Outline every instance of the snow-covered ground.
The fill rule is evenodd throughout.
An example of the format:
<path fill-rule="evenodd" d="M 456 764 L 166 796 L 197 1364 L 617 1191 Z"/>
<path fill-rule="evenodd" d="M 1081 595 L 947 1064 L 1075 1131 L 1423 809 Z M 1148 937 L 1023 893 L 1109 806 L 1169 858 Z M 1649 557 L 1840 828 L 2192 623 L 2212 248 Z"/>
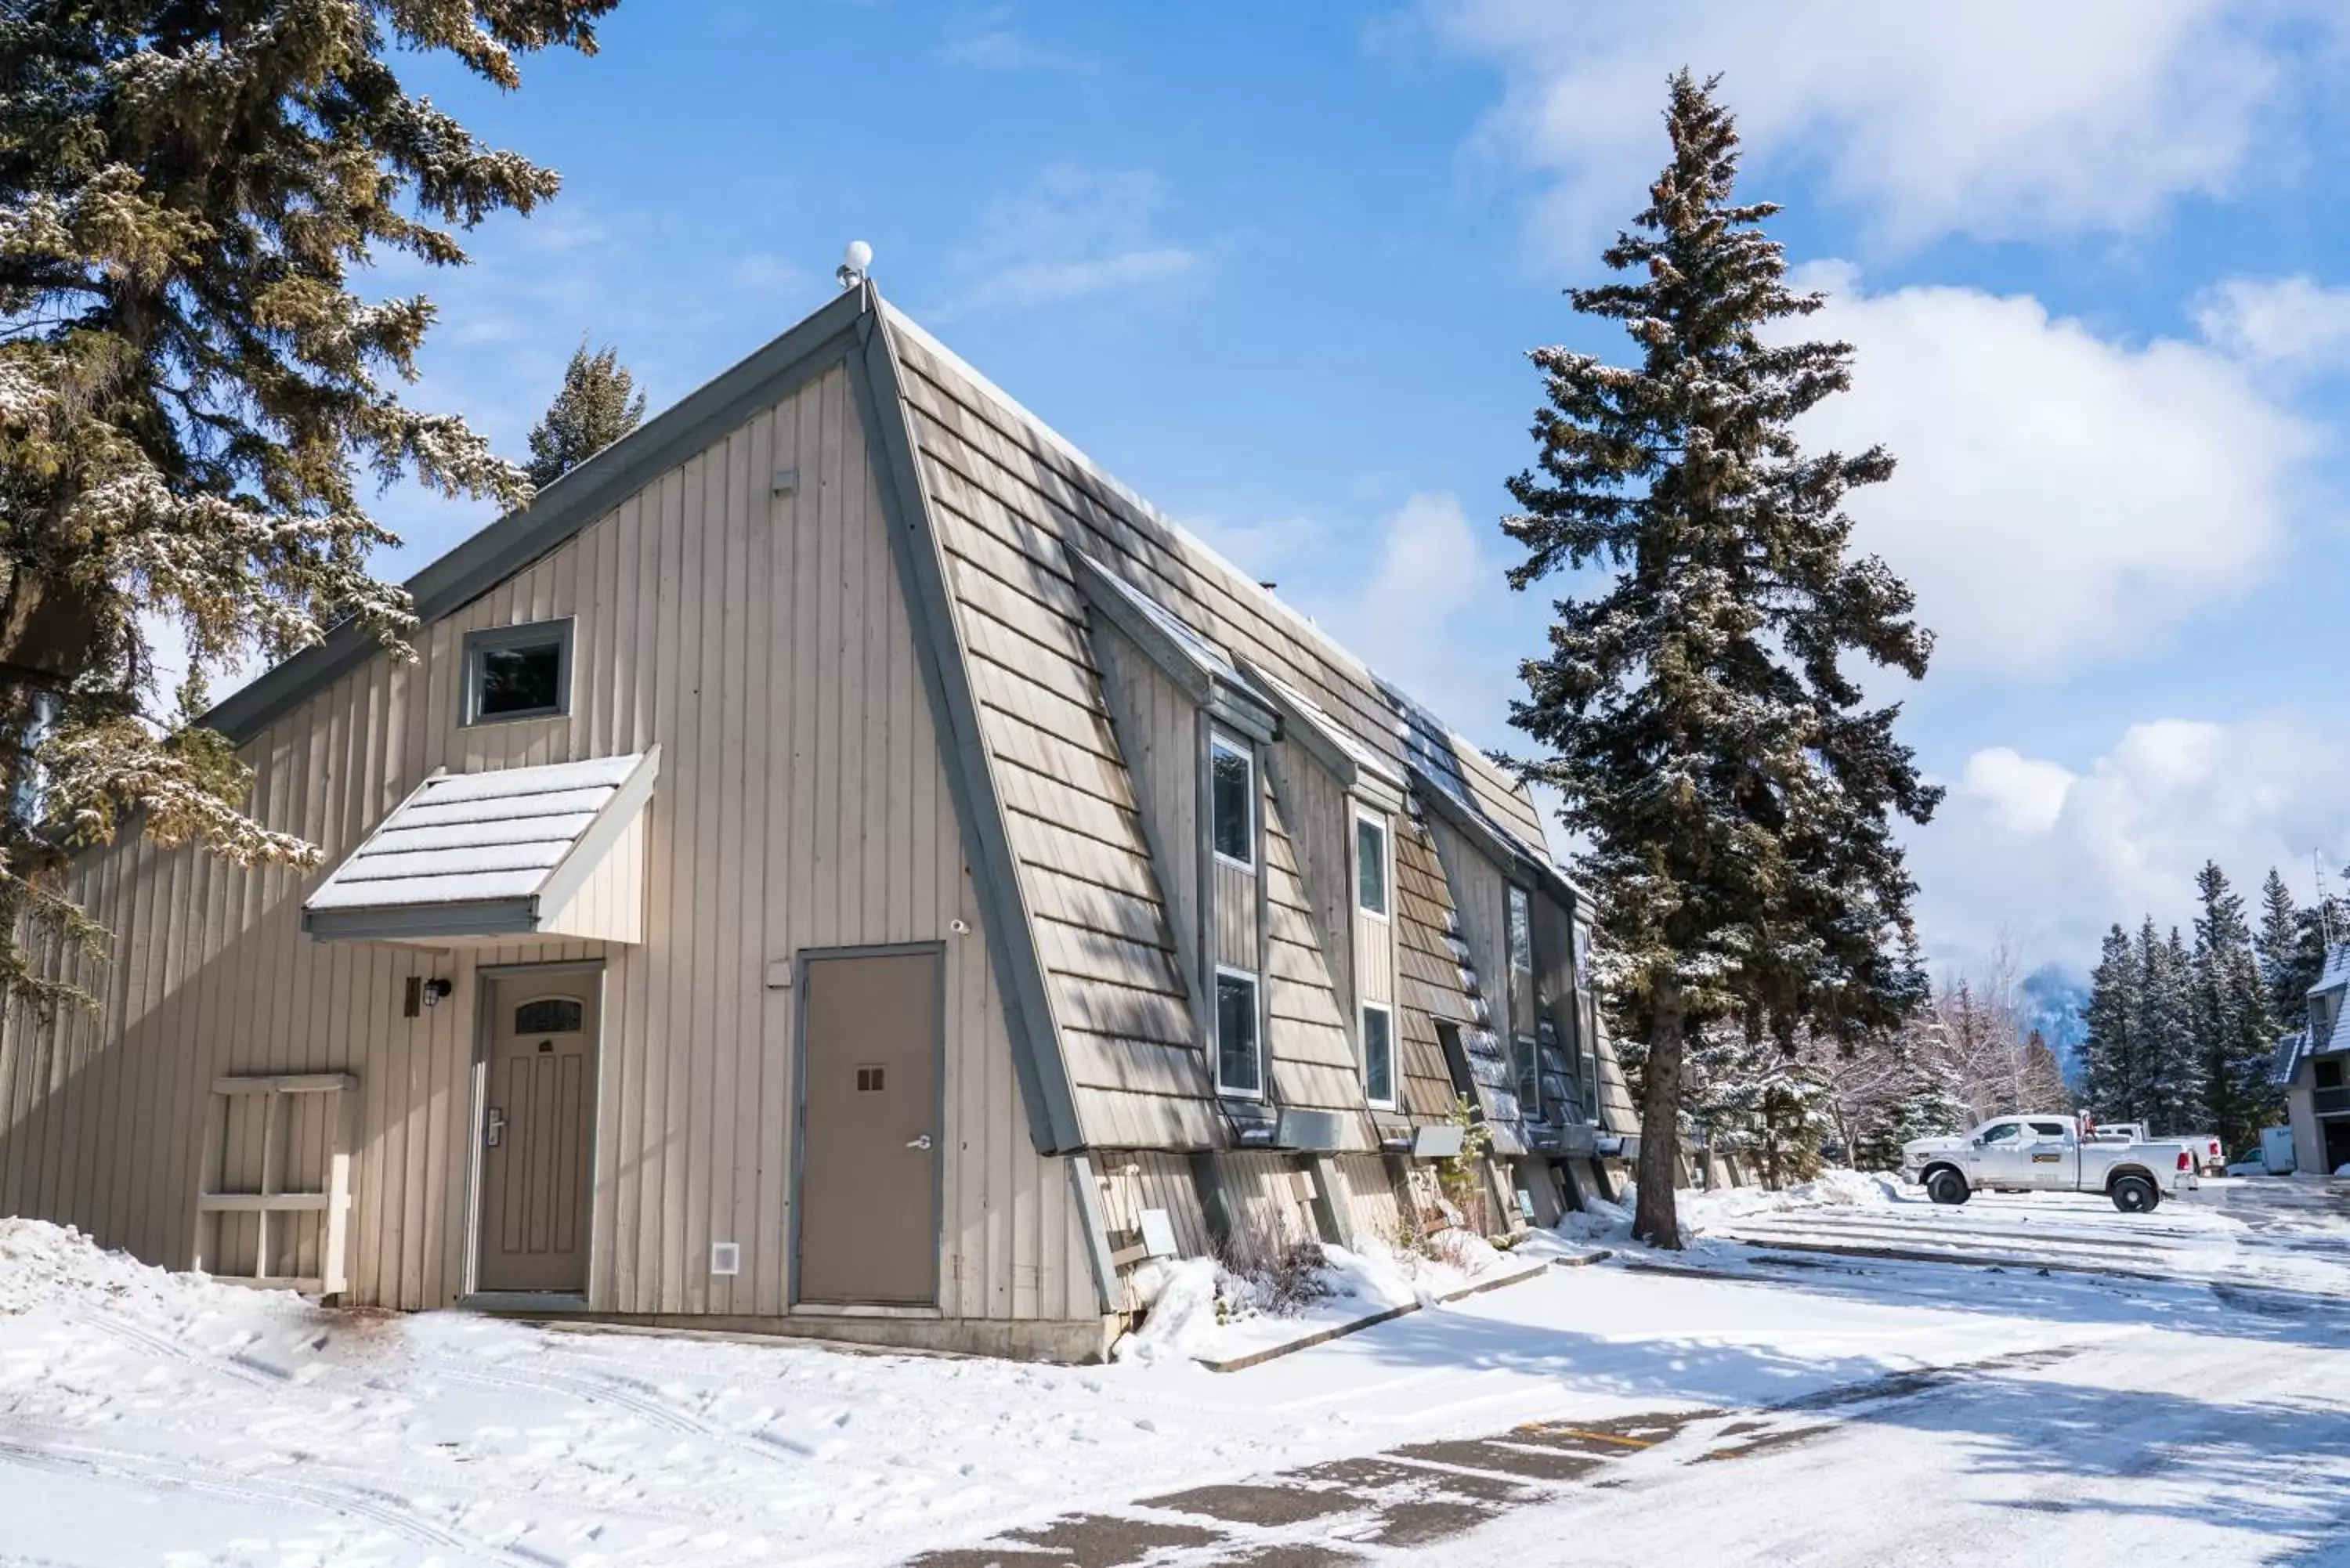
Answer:
<path fill-rule="evenodd" d="M 1071 1369 L 681 1336 L 550 1331 L 456 1315 L 344 1314 L 144 1268 L 47 1226 L 0 1220 L 0 1563 L 97 1564 L 877 1563 L 975 1543 L 1080 1510 L 1153 1526 L 1170 1541 L 1149 1563 L 1233 1561 L 1244 1547 L 1311 1540 L 1367 1560 L 1555 1561 L 1562 1542 L 1590 1561 L 1653 1551 L 1662 1519 L 1688 1551 L 1711 1562 L 1989 1563 L 2047 1544 L 2081 1562 L 2201 1561 L 2350 1560 L 2350 1205 L 2314 1188 L 2226 1189 L 2128 1220 L 2060 1199 L 1980 1201 L 1954 1212 L 2005 1249 L 2102 1248 L 2163 1238 L 2146 1278 L 1971 1268 L 1742 1245 L 1724 1232 L 1778 1224 L 1832 1238 L 1943 1218 L 1894 1192 L 1835 1183 L 1806 1193 L 1694 1197 L 1690 1251 L 1555 1271 L 1226 1376 L 1173 1355 Z M 1520 1423 L 1662 1417 L 1674 1436 L 1625 1448 L 1599 1481 L 1525 1482 L 1409 1547 L 1383 1546 L 1376 1516 L 1338 1511 L 1288 1531 L 1179 1518 L 1137 1500 L 1511 1430 Z M 1492 1486 L 1440 1453 L 1381 1462 L 1457 1487 Z M 2264 1288 L 2271 1262 L 2291 1262 L 2289 1290 Z M 1520 1248 L 1514 1261 L 1572 1247 L 1568 1238 Z M 1898 1380 L 1923 1368 L 1967 1368 L 1933 1382 Z"/>

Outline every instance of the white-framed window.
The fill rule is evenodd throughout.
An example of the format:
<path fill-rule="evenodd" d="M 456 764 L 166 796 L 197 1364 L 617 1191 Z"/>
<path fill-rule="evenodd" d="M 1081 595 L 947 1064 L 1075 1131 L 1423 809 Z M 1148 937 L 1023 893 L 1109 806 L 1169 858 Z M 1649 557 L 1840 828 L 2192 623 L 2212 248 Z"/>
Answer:
<path fill-rule="evenodd" d="M 1361 1009 L 1361 1039 L 1367 1098 L 1373 1106 L 1391 1109 L 1397 1102 L 1394 1023 L 1393 1012 L 1387 1004 L 1365 1002 Z"/>
<path fill-rule="evenodd" d="M 467 632 L 463 643 L 463 724 L 472 725 L 565 716 L 571 705 L 573 621 L 564 619 Z"/>
<path fill-rule="evenodd" d="M 1220 1094 L 1259 1098 L 1263 1093 L 1263 1065 L 1260 1039 L 1259 976 L 1248 971 L 1219 966 L 1215 977 L 1216 1024 L 1215 1044 L 1217 1085 Z"/>
<path fill-rule="evenodd" d="M 1537 1010 L 1530 895 L 1523 888 L 1511 884 L 1505 890 L 1505 931 L 1511 1033 L 1518 1096 L 1523 1115 L 1540 1116 L 1540 1055 L 1535 1026 Z"/>
<path fill-rule="evenodd" d="M 1359 912 L 1383 919 L 1389 916 L 1392 896 L 1392 872 L 1388 826 L 1382 819 L 1359 812 L 1355 817 L 1357 900 Z"/>
<path fill-rule="evenodd" d="M 1230 739 L 1220 732 L 1211 732 L 1210 746 L 1210 842 L 1216 857 L 1243 869 L 1253 871 L 1256 800 L 1255 766 L 1252 751 L 1245 744 Z"/>

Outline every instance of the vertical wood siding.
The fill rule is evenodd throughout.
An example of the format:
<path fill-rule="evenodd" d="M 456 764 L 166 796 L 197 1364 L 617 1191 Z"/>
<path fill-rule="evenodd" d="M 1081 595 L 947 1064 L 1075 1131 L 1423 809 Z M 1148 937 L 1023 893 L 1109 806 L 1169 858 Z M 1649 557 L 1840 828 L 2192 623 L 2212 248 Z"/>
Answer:
<path fill-rule="evenodd" d="M 1266 879 L 1267 954 L 1264 980 L 1270 1065 L 1274 1099 L 1281 1105 L 1341 1112 L 1345 1129 L 1341 1147 L 1369 1150 L 1378 1145 L 1366 1107 L 1365 1084 L 1352 1036 L 1349 1012 L 1341 1002 L 1324 960 L 1284 813 L 1275 795 L 1265 798 L 1263 874 Z"/>
<path fill-rule="evenodd" d="M 1220 859 L 1212 861 L 1214 962 L 1255 972 L 1259 967 L 1256 873 Z"/>
<path fill-rule="evenodd" d="M 253 809 L 269 826 L 312 838 L 334 864 L 425 775 L 664 749 L 662 775 L 641 826 L 646 885 L 640 946 L 546 940 L 436 953 L 380 945 L 314 943 L 298 930 L 298 903 L 321 873 L 240 872 L 196 854 L 130 842 L 80 861 L 76 888 L 115 932 L 104 1015 L 43 1025 L 20 1010 L 0 1028 L 0 1209 L 71 1221 L 153 1261 L 185 1266 L 210 1081 L 222 1073 L 354 1070 L 361 1081 L 352 1297 L 407 1309 L 446 1304 L 463 1288 L 477 971 L 485 965 L 602 958 L 607 969 L 595 1158 L 592 1305 L 626 1313 L 776 1314 L 786 1308 L 795 993 L 765 985 L 769 966 L 806 948 L 939 940 L 947 946 L 943 1310 L 967 1317 L 1089 1317 L 1097 1310 L 1079 1220 L 1062 1164 L 1034 1154 L 908 620 L 847 375 L 836 368 L 739 426 L 478 600 L 422 630 L 414 665 L 376 657 L 275 722 L 243 751 L 258 774 Z M 465 728 L 458 723 L 460 649 L 468 629 L 574 616 L 574 705 L 567 718 Z M 444 975 L 455 993 L 413 1020 L 400 1015 L 405 978 Z M 222 1151 L 233 1176 L 255 1169 L 257 1133 L 239 1125 Z M 743 1273 L 713 1279 L 705 1267 L 712 1240 L 742 1243 Z M 303 1130 L 297 1161 L 322 1158 L 322 1129 Z M 773 473 L 797 467 L 796 490 L 772 494 Z"/>

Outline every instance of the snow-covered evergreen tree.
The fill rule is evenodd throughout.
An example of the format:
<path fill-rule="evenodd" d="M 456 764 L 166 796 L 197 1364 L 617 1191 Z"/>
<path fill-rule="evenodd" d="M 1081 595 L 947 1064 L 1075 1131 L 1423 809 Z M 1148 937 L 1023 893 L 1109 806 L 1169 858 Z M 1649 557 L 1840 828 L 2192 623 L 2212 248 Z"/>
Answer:
<path fill-rule="evenodd" d="M 2095 1116 L 2106 1121 L 2136 1120 L 2144 1115 L 2147 1076 L 2144 1050 L 2137 1034 L 2141 1013 L 2141 965 L 2127 933 L 2116 922 L 2102 941 L 2100 961 L 2093 971 L 2090 999 L 2084 1014 L 2084 1097 Z"/>
<path fill-rule="evenodd" d="M 2306 923 L 2281 872 L 2272 866 L 2262 885 L 2260 925 L 2255 942 L 2271 1014 L 2283 1031 L 2301 1027 L 2304 1022 L 2306 992 L 2318 977 L 2317 968 L 2307 964 L 2303 944 Z"/>
<path fill-rule="evenodd" d="M 1897 707 L 1870 707 L 1847 662 L 1863 660 L 1922 678 L 1931 638 L 1912 621 L 1912 593 L 1879 559 L 1853 557 L 1845 494 L 1891 474 L 1887 453 L 1804 453 L 1791 431 L 1796 419 L 1850 383 L 1849 345 L 1763 340 L 1781 324 L 1816 312 L 1825 298 L 1788 287 L 1783 253 L 1759 227 L 1776 207 L 1734 201 L 1739 139 L 1712 87 L 1681 72 L 1671 80 L 1666 119 L 1673 151 L 1644 209 L 1602 259 L 1625 280 L 1569 292 L 1577 311 L 1621 323 L 1638 346 L 1638 363 L 1622 368 L 1562 347 L 1536 350 L 1549 400 L 1536 414 L 1537 466 L 1509 484 L 1522 511 L 1503 525 L 1527 553 L 1510 577 L 1522 589 L 1563 569 L 1607 568 L 1558 604 L 1546 653 L 1523 667 L 1528 690 L 1512 719 L 1548 752 L 1523 771 L 1560 791 L 1608 941 L 1600 980 L 1623 1029 L 1648 1041 L 1635 1231 L 1656 1246 L 1680 1244 L 1674 1206 L 1686 1038 L 1719 1020 L 1787 1044 L 1803 1026 L 1838 1039 L 1896 1024 L 1916 1000 L 1914 977 L 1895 950 L 1914 888 L 1887 818 L 1928 819 L 1939 797 L 1894 734 Z"/>
<path fill-rule="evenodd" d="M 2142 1104 L 2135 1118 L 2148 1121 L 2158 1135 L 2201 1130 L 2209 1120 L 2203 1064 L 2195 1030 L 2191 956 L 2176 927 L 2164 938 L 2150 917 L 2143 924 L 2133 950 L 2139 967 L 2139 1016 L 2136 1032 L 2141 1044 L 2144 1081 Z"/>
<path fill-rule="evenodd" d="M 276 659 L 350 618 L 397 646 L 413 621 L 406 595 L 365 571 L 370 549 L 394 540 L 366 511 L 360 480 L 409 476 L 444 493 L 524 502 L 528 483 L 456 416 L 411 410 L 400 397 L 434 312 L 429 300 L 353 287 L 352 273 L 386 252 L 440 267 L 465 261 L 455 235 L 503 209 L 526 213 L 556 192 L 556 174 L 487 144 L 400 78 L 411 70 L 441 73 L 436 56 L 503 90 L 518 86 L 520 55 L 558 46 L 593 52 L 595 23 L 617 0 L 357 0 L 227 5 L 210 0 L 0 5 L 0 997 L 47 1006 L 78 993 L 28 956 L 62 938 L 95 952 L 104 937 L 63 891 L 65 855 L 128 826 L 166 844 L 195 840 L 240 865 L 307 863 L 316 851 L 245 815 L 249 774 L 224 738 L 192 722 L 208 705 L 206 678 L 253 655 Z M 186 677 L 174 693 L 160 690 L 158 628 L 184 643 Z"/>
<path fill-rule="evenodd" d="M 2194 993 L 2194 1024 L 2205 1080 L 2203 1098 L 2214 1130 L 2230 1150 L 2251 1144 L 2278 1107 L 2279 1098 L 2267 1081 L 2276 1037 L 2282 1031 L 2272 1015 L 2267 992 L 2242 904 L 2216 862 L 2208 862 L 2196 879 L 2201 909 L 2196 919 L 2191 981 Z"/>

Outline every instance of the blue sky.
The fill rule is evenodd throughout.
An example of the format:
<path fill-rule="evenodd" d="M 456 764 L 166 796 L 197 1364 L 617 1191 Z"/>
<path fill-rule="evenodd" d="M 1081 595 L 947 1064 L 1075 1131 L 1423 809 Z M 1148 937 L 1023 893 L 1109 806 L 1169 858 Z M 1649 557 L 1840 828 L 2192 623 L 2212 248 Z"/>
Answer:
<path fill-rule="evenodd" d="M 2085 966 L 2106 921 L 2188 918 L 2192 871 L 2212 855 L 2246 885 L 2280 862 L 2307 896 L 2312 850 L 2350 861 L 2350 760 L 2335 608 L 2350 591 L 2340 451 L 2350 313 L 2339 142 L 2350 31 L 2314 0 L 2091 0 L 1926 8 L 1824 0 L 1589 7 L 1552 0 L 1377 6 L 630 3 L 607 22 L 601 57 L 528 61 L 523 90 L 503 98 L 428 62 L 413 78 L 486 136 L 564 171 L 565 193 L 531 220 L 498 219 L 471 236 L 475 266 L 431 278 L 388 265 L 369 286 L 427 289 L 442 309 L 416 400 L 461 411 L 515 454 L 580 337 L 614 344 L 662 406 L 821 304 L 844 243 L 868 239 L 883 291 L 1112 471 L 1317 618 L 1482 743 L 1504 746 L 1516 660 L 1538 645 L 1548 600 L 1506 590 L 1503 479 L 1530 461 L 1531 347 L 1558 341 L 1623 356 L 1625 340 L 1575 319 L 1564 302 L 1662 160 L 1662 84 L 1674 66 L 1720 71 L 1748 140 L 1746 192 L 1786 205 L 1772 230 L 1835 303 L 1817 322 L 1858 345 L 1856 390 L 1816 417 L 1815 440 L 1892 447 L 1902 472 L 1854 504 L 1863 541 L 1910 577 L 1942 642 L 1934 672 L 1908 696 L 1907 734 L 1951 801 L 1911 842 L 1929 949 L 1949 965 L 1972 964 L 2006 932 L 2022 963 Z M 400 492 L 380 507 L 409 541 L 381 569 L 403 576 L 488 518 Z"/>

